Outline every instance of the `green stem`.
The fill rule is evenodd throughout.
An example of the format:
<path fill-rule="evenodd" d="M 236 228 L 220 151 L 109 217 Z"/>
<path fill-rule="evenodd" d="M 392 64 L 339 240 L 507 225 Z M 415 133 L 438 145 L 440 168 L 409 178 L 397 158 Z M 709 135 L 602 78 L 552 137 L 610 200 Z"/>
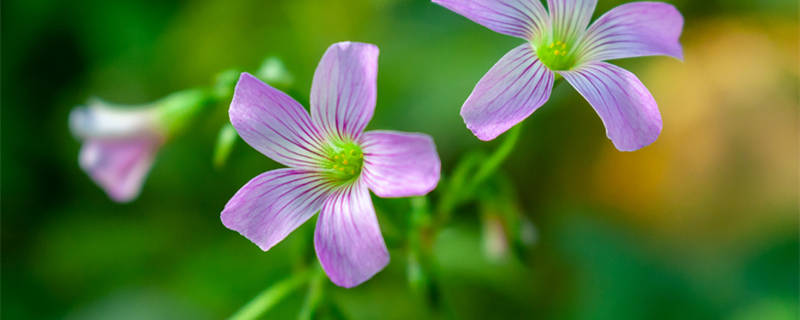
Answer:
<path fill-rule="evenodd" d="M 322 299 L 324 292 L 324 271 L 318 264 L 314 269 L 310 282 L 309 287 L 304 304 L 298 316 L 298 320 L 308 320 L 312 319 L 320 302 Z"/>
<path fill-rule="evenodd" d="M 494 173 L 509 155 L 514 148 L 519 139 L 522 129 L 522 123 L 521 123 L 510 129 L 505 138 L 493 153 L 487 158 L 475 153 L 467 155 L 459 164 L 454 171 L 447 188 L 443 194 L 436 209 L 437 219 L 437 225 L 443 225 L 451 218 L 453 209 L 460 203 L 472 197 L 477 189 L 483 183 Z"/>
<path fill-rule="evenodd" d="M 427 197 L 410 197 L 411 207 L 411 212 L 409 216 L 408 245 L 408 264 L 407 275 L 410 287 L 414 292 L 420 296 L 424 296 L 424 289 L 428 283 L 428 276 L 422 261 L 424 253 L 423 245 L 426 229 L 430 227 L 431 221 L 428 209 Z"/>
<path fill-rule="evenodd" d="M 455 206 L 459 204 L 463 197 L 463 191 L 468 184 L 469 176 L 474 169 L 485 157 L 478 153 L 469 153 L 461 159 L 452 173 L 445 186 L 444 191 L 441 196 L 436 207 L 436 223 L 440 225 L 449 220 Z"/>
<path fill-rule="evenodd" d="M 514 148 L 520 137 L 522 129 L 522 123 L 520 123 L 509 130 L 507 136 L 502 143 L 479 168 L 468 185 L 466 191 L 466 195 L 473 195 L 476 189 L 490 176 L 494 173 L 505 160 Z"/>
<path fill-rule="evenodd" d="M 263 291 L 229 318 L 231 320 L 244 320 L 257 319 L 262 316 L 274 306 L 288 295 L 310 279 L 312 272 L 309 270 L 303 270 L 294 274 L 289 278 L 279 282 L 271 286 Z"/>
<path fill-rule="evenodd" d="M 433 237 L 435 231 L 427 197 L 411 197 L 411 211 L 409 217 L 408 248 L 408 259 L 407 274 L 409 285 L 411 290 L 417 298 L 423 301 L 431 315 L 437 315 L 439 306 L 439 296 L 435 279 L 435 264 L 432 257 Z"/>

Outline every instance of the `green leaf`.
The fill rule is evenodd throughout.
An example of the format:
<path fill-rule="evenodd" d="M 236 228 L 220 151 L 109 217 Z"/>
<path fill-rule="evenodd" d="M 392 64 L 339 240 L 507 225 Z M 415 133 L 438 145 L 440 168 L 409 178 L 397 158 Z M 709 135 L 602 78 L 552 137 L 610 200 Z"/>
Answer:
<path fill-rule="evenodd" d="M 231 124 L 227 122 L 220 130 L 215 147 L 213 158 L 214 166 L 218 169 L 224 166 L 234 146 L 237 139 L 237 133 Z"/>

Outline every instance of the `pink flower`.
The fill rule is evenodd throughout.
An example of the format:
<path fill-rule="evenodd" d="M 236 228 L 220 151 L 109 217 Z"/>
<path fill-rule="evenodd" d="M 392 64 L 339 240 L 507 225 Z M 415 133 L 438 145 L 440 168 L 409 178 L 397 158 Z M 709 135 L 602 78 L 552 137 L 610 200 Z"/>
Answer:
<path fill-rule="evenodd" d="M 133 201 L 139 194 L 145 179 L 153 164 L 157 152 L 168 139 L 184 127 L 191 118 L 204 104 L 208 95 L 198 90 L 188 90 L 175 93 L 154 103 L 142 106 L 128 107 L 116 106 L 94 99 L 86 106 L 73 109 L 69 117 L 69 123 L 72 133 L 84 142 L 79 155 L 79 165 L 108 195 L 113 200 L 119 202 Z"/>
<path fill-rule="evenodd" d="M 229 111 L 231 122 L 241 137 L 250 145 L 268 157 L 288 167 L 265 172 L 251 180 L 230 199 L 220 216 L 225 226 L 240 233 L 266 251 L 282 240 L 291 232 L 319 211 L 314 242 L 319 261 L 330 279 L 339 286 L 352 287 L 366 281 L 388 264 L 389 259 L 368 190 L 382 197 L 403 197 L 423 195 L 434 189 L 440 178 L 440 161 L 431 137 L 423 134 L 386 131 L 363 131 L 373 114 L 376 102 L 378 48 L 371 44 L 342 42 L 328 48 L 315 72 L 310 96 L 311 114 L 292 98 L 246 73 L 240 76 Z"/>
<path fill-rule="evenodd" d="M 105 190 L 109 197 L 118 202 L 127 202 L 136 198 L 140 192 L 144 180 L 152 165 L 156 152 L 164 142 L 165 132 L 159 123 L 157 109 L 152 107 L 146 108 L 122 108 L 110 106 L 96 99 L 86 107 L 76 108 L 70 113 L 70 126 L 73 134 L 84 140 L 79 157 L 80 167 L 100 186 Z"/>
<path fill-rule="evenodd" d="M 634 151 L 648 145 L 656 140 L 662 129 L 662 121 L 656 102 L 648 90 L 632 73 L 603 61 L 624 58 L 665 54 L 682 60 L 682 49 L 679 40 L 683 24 L 683 17 L 672 5 L 656 2 L 633 2 L 616 7 L 588 26 L 598 0 L 548 0 L 549 13 L 539 0 L 432 0 L 437 3 L 494 31 L 523 39 L 528 42 L 513 49 L 499 60 L 479 82 L 462 107 L 461 114 L 468 128 L 481 140 L 491 140 L 526 118 L 548 100 L 556 76 L 563 77 L 591 104 L 605 125 L 607 134 L 619 151 Z"/>

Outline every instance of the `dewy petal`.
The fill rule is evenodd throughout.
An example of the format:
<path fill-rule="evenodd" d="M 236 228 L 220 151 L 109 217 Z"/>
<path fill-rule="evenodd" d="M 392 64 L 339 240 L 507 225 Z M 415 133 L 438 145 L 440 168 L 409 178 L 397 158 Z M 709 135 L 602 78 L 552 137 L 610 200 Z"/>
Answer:
<path fill-rule="evenodd" d="M 363 181 L 357 181 L 352 184 L 339 189 L 329 198 L 325 202 L 321 210 L 317 223 L 314 242 L 317 255 L 322 266 L 329 278 L 336 284 L 343 287 L 354 287 L 369 279 L 389 263 L 389 254 L 381 234 L 379 226 L 368 190 Z"/>
<path fill-rule="evenodd" d="M 683 26 L 683 17 L 675 7 L 669 4 L 657 2 L 634 2 L 621 5 L 611 10 L 598 19 L 589 29 L 579 45 L 578 54 L 583 62 L 616 59 L 632 57 L 655 55 L 664 55 L 683 60 L 682 46 L 679 41 Z"/>
<path fill-rule="evenodd" d="M 115 140 L 87 140 L 81 149 L 79 156 L 79 163 L 82 169 L 114 200 L 118 202 L 127 202 L 136 198 L 140 192 L 146 176 L 152 166 L 156 152 L 161 145 L 161 138 L 136 137 L 135 138 Z"/>
<path fill-rule="evenodd" d="M 292 98 L 280 91 L 271 87 L 248 73 L 243 73 L 236 86 L 234 95 L 229 111 L 230 121 L 240 136 L 251 146 L 270 158 L 286 166 L 311 169 L 317 167 L 319 160 L 323 155 L 321 148 L 321 136 L 304 108 Z"/>
<path fill-rule="evenodd" d="M 554 73 L 540 62 L 530 44 L 526 43 L 512 50 L 499 60 L 477 84 L 473 91 L 464 104 L 460 113 L 468 128 L 480 139 L 485 141 L 493 139 L 526 118 L 549 99 L 554 79 Z"/>
<path fill-rule="evenodd" d="M 432 2 L 436 3 L 479 24 L 499 33 L 529 40 L 540 33 L 547 25 L 548 14 L 540 0 L 434 0 Z"/>
<path fill-rule="evenodd" d="M 356 141 L 372 117 L 376 105 L 377 87 L 377 68 L 379 49 L 371 44 L 351 42 L 340 42 L 329 47 L 322 58 L 315 72 L 310 96 L 311 112 L 314 123 L 323 131 L 326 136 L 336 136 L 344 140 Z"/>
<path fill-rule="evenodd" d="M 385 131 L 368 131 L 363 135 L 360 143 L 364 154 L 363 178 L 371 190 L 380 197 L 404 197 L 425 195 L 436 187 L 439 181 L 441 164 L 432 138 L 426 134 Z"/>
<path fill-rule="evenodd" d="M 266 251 L 279 242 L 318 211 L 329 196 L 331 187 L 327 179 L 319 173 L 299 169 L 283 168 L 266 172 L 252 179 L 245 185 L 229 200 L 221 214 L 222 223 L 228 228 L 238 232 Z"/>
<path fill-rule="evenodd" d="M 597 0 L 548 0 L 548 7 L 552 24 L 553 40 L 558 40 L 563 42 L 570 43 L 581 35 L 586 30 L 596 6 Z M 539 0 L 530 0 L 534 2 Z"/>
<path fill-rule="evenodd" d="M 656 102 L 651 94 L 635 75 L 619 67 L 603 62 L 593 62 L 584 65 L 573 71 L 563 71 L 559 72 L 592 106 L 601 118 L 606 128 L 607 134 L 617 148 L 622 151 L 635 151 L 654 142 L 660 134 L 662 127 L 662 120 Z"/>

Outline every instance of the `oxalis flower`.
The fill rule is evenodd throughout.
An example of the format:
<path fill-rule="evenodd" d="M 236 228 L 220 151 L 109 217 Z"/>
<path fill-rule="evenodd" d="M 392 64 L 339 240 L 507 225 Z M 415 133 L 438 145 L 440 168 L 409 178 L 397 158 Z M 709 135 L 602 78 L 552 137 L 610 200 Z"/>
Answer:
<path fill-rule="evenodd" d="M 248 144 L 268 157 L 288 167 L 266 172 L 252 179 L 229 200 L 221 214 L 221 220 L 227 228 L 237 231 L 266 251 L 282 240 L 291 232 L 319 211 L 314 240 L 317 257 L 330 279 L 339 286 L 353 287 L 369 279 L 388 263 L 389 255 L 381 234 L 368 189 L 380 197 L 403 197 L 423 195 L 435 188 L 440 176 L 440 161 L 431 137 L 423 134 L 386 131 L 363 131 L 373 114 L 376 101 L 378 47 L 370 44 L 342 42 L 328 48 L 315 72 L 310 95 L 311 115 L 295 100 L 246 73 L 242 74 L 236 86 L 229 113 L 231 122 L 238 133 Z"/>
<path fill-rule="evenodd" d="M 145 179 L 153 164 L 157 152 L 164 143 L 177 132 L 182 130 L 195 113 L 202 107 L 207 97 L 205 93 L 199 90 L 187 90 L 175 93 L 151 104 L 136 106 L 122 106 L 109 104 L 98 99 L 92 99 L 87 106 L 78 107 L 72 110 L 69 117 L 69 125 L 73 134 L 84 142 L 79 154 L 79 165 L 108 195 L 113 200 L 119 202 L 127 202 L 136 198 L 139 194 Z"/>
<path fill-rule="evenodd" d="M 623 58 L 656 55 L 664 55 L 682 59 L 682 49 L 679 40 L 683 24 L 683 17 L 672 5 L 655 2 L 633 2 L 616 7 L 599 18 L 587 29 L 597 0 L 547 0 L 549 13 L 539 0 L 433 0 L 433 1 L 496 32 L 524 39 L 528 42 L 513 49 L 499 60 L 478 83 L 461 109 L 461 114 L 468 128 L 481 140 L 492 140 L 530 115 L 548 100 L 556 77 L 563 77 L 590 103 L 603 121 L 608 137 L 620 151 L 634 151 L 648 145 L 656 140 L 662 129 L 662 120 L 654 98 L 636 76 L 621 68 L 602 61 Z"/>

